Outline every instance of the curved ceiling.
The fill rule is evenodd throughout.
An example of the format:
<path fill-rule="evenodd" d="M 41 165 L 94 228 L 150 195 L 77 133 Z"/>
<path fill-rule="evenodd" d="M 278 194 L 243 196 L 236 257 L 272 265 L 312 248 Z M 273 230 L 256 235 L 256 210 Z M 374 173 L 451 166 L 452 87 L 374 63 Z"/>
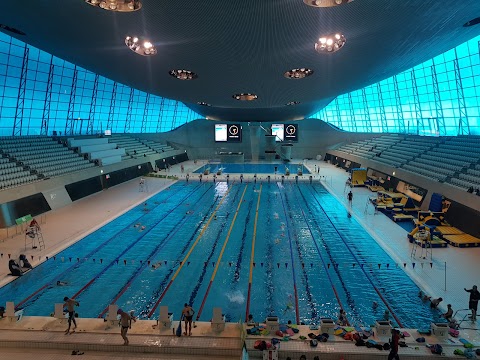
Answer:
<path fill-rule="evenodd" d="M 173 0 L 142 0 L 142 9 L 132 13 L 109 12 L 89 5 L 82 0 L 37 0 L 28 2 L 18 1 L 3 2 L 0 14 L 0 23 L 25 31 L 26 37 L 9 33 L 23 41 L 110 79 L 153 94 L 181 101 L 199 113 L 213 119 L 240 121 L 272 121 L 301 119 L 324 106 L 336 96 L 371 84 L 414 66 L 466 41 L 480 33 L 480 26 L 461 27 L 479 13 L 478 0 L 449 1 L 427 0 L 356 0 L 351 3 L 331 8 L 315 8 L 304 4 L 303 0 L 215 0 L 195 1 Z M 346 36 L 347 41 L 343 49 L 333 54 L 318 54 L 313 47 L 319 36 L 340 31 Z M 159 53 L 150 57 L 139 56 L 126 47 L 124 41 L 127 35 L 143 36 L 151 40 Z M 283 75 L 287 70 L 304 67 L 313 69 L 313 75 L 300 80 L 287 79 Z M 187 81 L 178 80 L 168 74 L 171 69 L 188 69 L 198 74 L 198 79 Z M 256 101 L 238 101 L 231 97 L 237 93 L 253 93 L 259 95 Z M 196 102 L 205 102 L 213 106 L 199 106 Z M 290 101 L 299 101 L 297 105 L 285 106 Z"/>

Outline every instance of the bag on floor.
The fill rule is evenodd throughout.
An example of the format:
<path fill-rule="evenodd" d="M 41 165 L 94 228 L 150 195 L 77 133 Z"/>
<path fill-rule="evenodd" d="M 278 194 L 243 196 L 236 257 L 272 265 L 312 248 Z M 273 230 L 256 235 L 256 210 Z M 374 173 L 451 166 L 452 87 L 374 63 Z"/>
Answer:
<path fill-rule="evenodd" d="M 454 328 L 449 328 L 449 335 L 453 337 L 458 337 L 459 335 L 459 330 L 453 329 Z"/>
<path fill-rule="evenodd" d="M 254 348 L 258 350 L 260 350 L 262 351 L 267 349 L 267 344 L 266 342 L 261 340 L 257 340 L 254 344 Z"/>
<path fill-rule="evenodd" d="M 439 344 L 435 344 L 431 345 L 430 349 L 432 354 L 440 354 L 438 355 L 442 354 L 443 350 L 442 346 Z"/>

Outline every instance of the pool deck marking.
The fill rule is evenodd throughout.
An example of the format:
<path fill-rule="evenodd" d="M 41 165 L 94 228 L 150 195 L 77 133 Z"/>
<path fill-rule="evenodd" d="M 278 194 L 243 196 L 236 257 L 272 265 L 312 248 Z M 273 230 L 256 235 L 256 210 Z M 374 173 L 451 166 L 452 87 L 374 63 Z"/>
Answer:
<path fill-rule="evenodd" d="M 314 244 L 317 250 L 317 252 L 320 258 L 330 283 L 332 287 L 333 291 L 341 310 L 344 310 L 344 308 L 340 298 L 327 267 L 327 266 L 318 246 L 318 244 L 314 237 L 313 232 L 310 225 L 307 220 L 307 217 L 303 209 L 304 208 L 300 208 L 308 228 Z M 303 194 L 300 189 L 298 189 L 303 198 Z M 349 326 L 350 324 L 347 317 L 347 325 Z"/>
<path fill-rule="evenodd" d="M 251 287 L 252 286 L 253 272 L 254 257 L 256 237 L 259 209 L 261 196 L 263 184 L 261 184 L 259 191 L 258 199 L 257 202 L 255 218 L 254 225 L 252 240 L 252 244 L 250 264 L 249 275 L 248 293 L 247 295 L 246 312 L 245 321 L 248 321 L 248 317 L 250 310 Z"/>
<path fill-rule="evenodd" d="M 51 284 L 56 282 L 56 280 L 61 279 L 63 275 L 73 270 L 74 268 L 79 266 L 80 262 L 77 262 L 61 273 L 55 277 L 52 281 L 47 283 L 26 298 L 21 301 L 15 305 L 15 310 L 17 310 L 24 304 L 32 298 L 43 290 L 49 287 Z M 90 252 L 82 258 L 88 258 L 96 252 L 105 246 L 119 235 L 120 233 L 129 228 L 137 222 L 147 214 L 143 214 L 137 218 L 127 226 L 117 232 L 111 237 Z M 179 190 L 165 199 L 165 201 L 176 195 L 181 190 Z M 152 210 L 160 206 L 163 203 L 158 203 Z M 133 207 L 132 210 L 139 206 L 139 205 Z M 92 234 L 86 235 L 88 236 Z"/>
<path fill-rule="evenodd" d="M 119 262 L 117 261 L 134 246 L 144 238 L 148 234 L 154 229 L 171 214 L 172 214 L 174 210 L 180 207 L 183 203 L 186 200 L 195 192 L 196 192 L 201 185 L 197 185 L 193 190 L 188 192 L 181 200 L 181 201 L 163 216 L 156 222 L 136 240 L 129 245 L 114 259 L 103 269 L 78 291 L 70 298 L 75 299 L 88 288 L 102 275 L 115 264 Z"/>
<path fill-rule="evenodd" d="M 288 216 L 287 209 L 286 209 L 283 197 L 287 195 L 283 192 L 283 196 L 280 188 L 277 181 L 277 186 L 279 189 L 280 196 L 282 203 L 283 209 L 285 214 L 285 218 L 287 227 L 289 242 L 290 252 L 290 256 L 292 264 L 291 269 L 292 267 L 293 282 L 296 313 L 296 321 L 297 325 L 300 325 L 299 309 L 298 298 L 298 293 L 296 283 L 296 275 L 293 254 L 293 250 L 290 231 L 290 227 L 288 223 Z"/>
<path fill-rule="evenodd" d="M 373 287 L 390 312 L 397 322 L 400 328 L 404 328 L 402 323 L 393 311 L 393 310 L 387 301 L 381 293 L 368 274 L 363 267 L 360 267 L 369 281 Z M 358 264 L 359 262 L 356 256 L 347 244 L 344 237 L 327 214 L 323 207 L 320 203 L 319 199 L 315 195 L 314 197 L 318 204 L 329 220 L 330 223 L 344 243 L 346 248 L 348 249 Z M 318 195 L 320 195 L 315 188 L 313 188 L 314 192 Z M 331 197 L 330 193 L 327 192 Z"/>
<path fill-rule="evenodd" d="M 184 217 L 180 222 L 175 225 L 174 230 L 170 233 L 168 235 L 162 242 L 155 247 L 153 251 L 149 254 L 148 259 L 149 259 L 156 255 L 163 247 L 177 232 L 177 231 L 181 229 L 184 223 L 188 220 L 188 216 L 184 216 Z M 129 279 L 122 289 L 120 290 L 110 303 L 111 304 L 115 304 L 116 302 L 125 292 L 131 285 L 133 282 L 143 271 L 149 264 L 146 260 L 138 269 Z M 108 310 L 110 306 L 107 306 L 98 316 L 98 318 L 102 318 Z M 201 198 L 213 187 L 211 186 L 202 194 Z M 194 190 L 197 191 L 200 186 L 199 186 Z"/>
<path fill-rule="evenodd" d="M 207 298 L 212 284 L 214 280 L 220 264 L 222 258 L 231 234 L 233 228 L 236 221 L 237 216 L 241 206 L 243 203 L 243 199 L 245 195 L 248 185 L 246 185 L 243 192 L 231 224 L 225 240 L 221 250 L 218 258 L 208 286 L 200 307 L 197 315 L 196 320 L 198 321 L 200 317 L 204 307 Z"/>
<path fill-rule="evenodd" d="M 171 285 L 178 275 L 187 261 L 189 257 L 200 240 L 205 232 L 208 228 L 212 220 L 215 216 L 220 207 L 233 187 L 233 182 L 231 187 L 230 186 L 217 206 L 214 211 L 211 215 L 205 226 L 200 233 L 190 249 L 184 258 L 180 263 L 179 267 L 161 294 L 148 314 L 148 318 L 151 318 L 155 311 L 158 306 L 169 289 Z"/>

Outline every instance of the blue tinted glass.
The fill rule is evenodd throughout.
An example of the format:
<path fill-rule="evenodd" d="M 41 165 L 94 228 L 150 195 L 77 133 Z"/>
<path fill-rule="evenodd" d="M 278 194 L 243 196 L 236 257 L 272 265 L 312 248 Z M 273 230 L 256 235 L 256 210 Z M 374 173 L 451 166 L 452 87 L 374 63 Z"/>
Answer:
<path fill-rule="evenodd" d="M 93 96 L 95 87 L 95 74 L 26 44 L 0 32 L 0 136 L 12 135 L 19 91 L 25 90 L 25 101 L 23 102 L 22 135 L 39 135 L 41 131 L 43 112 L 46 105 L 49 80 L 51 85 L 50 114 L 48 126 L 49 132 L 65 130 L 66 120 L 71 114 L 78 124 L 89 118 L 94 118 L 94 133 L 105 131 L 108 120 L 111 117 L 114 132 L 124 132 L 128 113 L 130 121 L 130 132 L 146 132 L 169 131 L 185 123 L 203 117 L 189 109 L 183 103 L 150 95 L 148 105 L 146 102 L 147 94 L 136 90 L 130 107 L 129 104 L 131 88 L 118 83 L 114 94 L 115 84 L 112 80 L 99 76 L 95 100 Z M 28 50 L 28 60 L 25 83 L 22 88 L 22 66 L 24 62 L 25 46 Z M 75 125 L 75 134 L 86 134 L 87 126 Z M 174 116 L 172 105 L 176 105 L 178 110 Z M 77 75 L 75 88 L 73 88 L 75 71 Z M 166 105 L 164 110 L 160 105 L 163 100 Z M 147 125 L 142 128 L 142 121 Z M 158 122 L 162 121 L 161 127 Z"/>
<path fill-rule="evenodd" d="M 479 36 L 413 68 L 401 73 L 365 88 L 366 104 L 361 94 L 362 90 L 339 96 L 325 108 L 310 117 L 323 120 L 348 131 L 396 132 L 400 131 L 413 134 L 430 135 L 459 135 L 459 129 L 463 129 L 462 134 L 480 134 L 480 75 Z M 443 116 L 443 122 L 435 120 Z M 438 123 L 446 125 L 439 128 Z M 462 121 L 463 127 L 458 125 Z M 398 89 L 397 95 L 394 87 Z"/>

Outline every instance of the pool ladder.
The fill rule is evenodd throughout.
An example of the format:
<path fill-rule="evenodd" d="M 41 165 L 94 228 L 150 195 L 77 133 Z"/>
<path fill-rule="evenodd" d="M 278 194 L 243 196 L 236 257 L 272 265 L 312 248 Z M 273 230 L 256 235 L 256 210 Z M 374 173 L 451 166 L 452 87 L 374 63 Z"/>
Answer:
<path fill-rule="evenodd" d="M 456 323 L 456 328 L 459 329 L 463 329 L 478 330 L 477 328 L 463 327 L 461 327 L 461 324 L 464 322 L 469 320 L 469 316 L 471 315 L 470 309 L 458 309 L 454 314 L 453 318 L 456 318 L 458 312 L 467 312 L 460 321 Z M 476 321 L 473 323 L 476 324 Z"/>

